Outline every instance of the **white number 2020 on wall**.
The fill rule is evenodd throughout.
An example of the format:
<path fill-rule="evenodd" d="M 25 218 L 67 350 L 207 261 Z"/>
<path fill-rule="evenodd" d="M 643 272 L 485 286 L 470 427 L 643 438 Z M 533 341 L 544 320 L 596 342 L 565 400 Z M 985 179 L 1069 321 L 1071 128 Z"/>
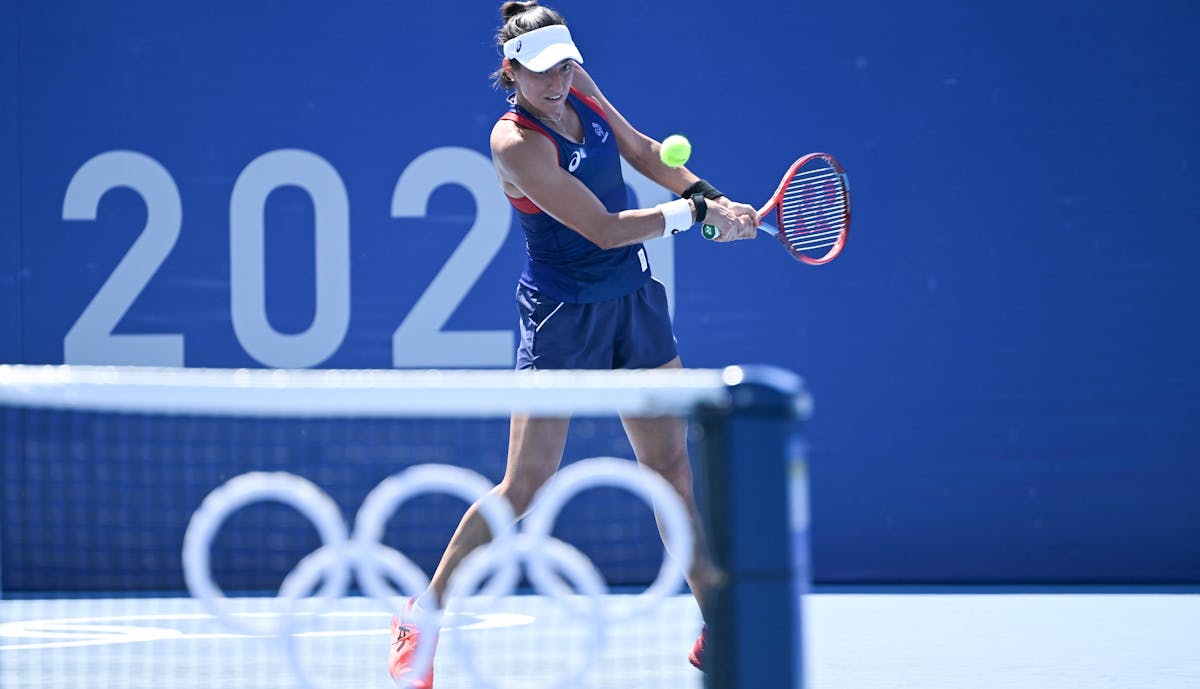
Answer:
<path fill-rule="evenodd" d="M 317 366 L 338 351 L 350 326 L 351 300 L 350 214 L 347 190 L 335 167 L 316 154 L 298 149 L 280 149 L 258 156 L 245 167 L 234 184 L 229 204 L 230 308 L 234 334 L 247 354 L 266 367 L 301 368 Z M 421 154 L 408 165 L 394 186 L 391 203 L 392 218 L 424 218 L 430 196 L 443 184 L 462 185 L 474 197 L 476 212 L 471 228 L 392 333 L 392 367 L 506 367 L 513 363 L 515 336 L 512 330 L 443 330 L 444 326 L 504 244 L 512 221 L 510 209 L 499 188 L 489 159 L 472 149 L 442 146 Z M 174 248 L 184 219 L 180 191 L 169 171 L 153 158 L 135 151 L 108 151 L 86 161 L 71 178 L 63 200 L 63 220 L 96 220 L 102 198 L 110 189 L 129 188 L 141 197 L 146 207 L 146 225 L 64 336 L 64 362 L 70 364 L 183 366 L 185 343 L 183 334 L 118 334 L 113 331 Z M 300 188 L 310 197 L 314 210 L 315 310 L 311 323 L 302 332 L 282 333 L 269 324 L 266 306 L 265 208 L 269 194 L 284 186 Z M 673 247 L 669 239 L 647 243 L 656 276 L 668 286 L 668 296 L 673 310 Z M 652 205 L 668 199 L 670 194 L 625 165 L 625 178 L 633 191 L 632 206 Z"/>

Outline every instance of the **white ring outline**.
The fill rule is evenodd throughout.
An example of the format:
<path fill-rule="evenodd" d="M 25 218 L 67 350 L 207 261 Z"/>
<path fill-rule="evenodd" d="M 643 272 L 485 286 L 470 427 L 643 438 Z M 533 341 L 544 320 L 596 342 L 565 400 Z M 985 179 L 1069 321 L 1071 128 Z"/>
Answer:
<path fill-rule="evenodd" d="M 689 517 L 681 498 L 661 475 L 640 465 L 614 457 L 597 457 L 562 468 L 534 497 L 535 506 L 524 519 L 523 531 L 542 540 L 550 539 L 555 520 L 565 503 L 576 494 L 593 487 L 608 486 L 622 488 L 641 498 L 654 509 L 663 523 L 666 551 L 655 581 L 639 595 L 632 598 L 633 604 L 624 609 L 604 613 L 602 624 L 617 623 L 645 612 L 661 601 L 665 596 L 675 593 L 684 582 L 693 557 L 694 535 Z M 558 597 L 565 597 L 571 594 L 546 568 L 543 551 L 535 548 L 530 551 L 527 563 L 531 580 L 548 587 L 547 592 Z"/>
<path fill-rule="evenodd" d="M 607 625 L 598 622 L 603 616 L 602 598 L 608 590 L 603 578 L 590 559 L 574 547 L 556 538 L 534 538 L 532 534 L 522 533 L 514 541 L 514 551 L 524 556 L 538 549 L 549 555 L 561 572 L 567 575 L 583 595 L 593 620 L 589 627 L 591 648 L 598 650 L 605 648 L 607 638 Z M 470 595 L 490 572 L 493 545 L 489 543 L 474 550 L 461 561 L 451 576 L 447 589 L 447 598 L 459 595 Z M 508 689 L 508 685 L 493 679 L 485 672 L 480 671 L 474 645 L 468 642 L 467 635 L 456 634 L 450 636 L 465 668 L 472 679 L 472 686 L 487 689 Z M 598 654 L 585 654 L 581 663 L 569 669 L 554 682 L 539 686 L 567 689 L 584 685 L 582 681 Z M 554 594 L 553 598 L 560 603 L 568 602 L 569 611 L 578 616 L 581 612 L 580 606 L 569 597 Z M 530 578 L 536 588 L 542 589 L 542 583 L 530 571 Z"/>
<path fill-rule="evenodd" d="M 267 500 L 285 503 L 305 515 L 316 528 L 326 548 L 345 551 L 349 536 L 339 509 L 330 496 L 307 479 L 284 472 L 252 472 L 235 477 L 211 492 L 192 516 L 184 536 L 183 547 L 183 566 L 185 581 L 192 596 L 200 600 L 210 613 L 231 629 L 247 635 L 265 635 L 286 633 L 282 619 L 276 619 L 272 628 L 263 628 L 237 619 L 229 610 L 226 597 L 213 581 L 210 558 L 210 548 L 219 528 L 230 514 L 252 503 Z M 329 603 L 349 590 L 350 568 L 339 568 L 325 582 L 317 596 Z"/>
<path fill-rule="evenodd" d="M 356 574 L 364 592 L 396 615 L 411 617 L 420 632 L 437 633 L 442 611 L 402 614 L 404 595 L 387 585 L 387 577 L 415 596 L 428 588 L 428 578 L 407 556 L 381 543 L 387 521 L 404 501 L 425 492 L 449 493 L 477 505 L 494 538 L 466 556 L 451 576 L 446 597 L 479 593 L 493 597 L 516 588 L 521 560 L 525 562 L 534 587 L 569 605 L 573 612 L 593 618 L 593 642 L 598 650 L 604 646 L 606 625 L 640 614 L 680 587 L 691 564 L 694 536 L 684 501 L 662 476 L 625 459 L 599 457 L 578 461 L 562 469 L 536 493 L 520 534 L 516 533 L 513 507 L 493 493 L 494 486 L 478 473 L 463 468 L 437 464 L 417 465 L 384 480 L 369 493 L 356 515 L 353 535 L 349 535 L 336 502 L 311 481 L 285 472 L 252 472 L 235 477 L 211 492 L 192 516 L 184 537 L 183 568 L 188 589 L 220 621 L 240 633 L 276 635 L 284 642 L 294 674 L 309 687 L 315 686 L 300 660 L 294 637 L 299 623 L 294 611 L 301 597 L 324 580 L 315 597 L 326 607 L 349 590 L 351 574 Z M 303 558 L 283 580 L 278 596 L 283 608 L 271 630 L 244 624 L 228 611 L 227 599 L 212 579 L 210 548 L 219 528 L 232 512 L 265 499 L 292 505 L 315 525 L 324 545 Z M 582 490 L 602 486 L 622 487 L 650 504 L 663 523 L 665 554 L 656 580 L 623 609 L 611 614 L 600 603 L 608 587 L 591 561 L 578 550 L 550 535 L 556 518 L 567 501 Z M 422 675 L 432 665 L 434 644 L 425 643 L 419 649 L 409 676 L 397 678 L 397 685 Z M 503 687 L 478 673 L 471 646 L 460 639 L 459 648 L 476 685 L 497 688 Z M 554 687 L 569 687 L 589 666 L 596 654 L 560 678 Z M 567 576 L 577 589 L 569 588 L 554 570 Z M 578 592 L 582 592 L 586 606 L 580 607 Z"/>

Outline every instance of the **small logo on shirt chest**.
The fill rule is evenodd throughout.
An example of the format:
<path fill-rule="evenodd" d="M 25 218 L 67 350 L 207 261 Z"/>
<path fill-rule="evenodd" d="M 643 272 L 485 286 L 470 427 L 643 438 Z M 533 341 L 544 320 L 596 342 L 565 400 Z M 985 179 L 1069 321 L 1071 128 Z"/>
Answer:
<path fill-rule="evenodd" d="M 592 126 L 597 136 L 601 138 L 601 143 L 606 143 L 609 136 L 609 131 L 605 130 L 598 122 L 593 122 Z"/>
<path fill-rule="evenodd" d="M 586 153 L 581 149 L 576 149 L 572 154 L 568 164 L 568 171 L 573 172 L 577 170 L 584 158 L 586 158 Z"/>

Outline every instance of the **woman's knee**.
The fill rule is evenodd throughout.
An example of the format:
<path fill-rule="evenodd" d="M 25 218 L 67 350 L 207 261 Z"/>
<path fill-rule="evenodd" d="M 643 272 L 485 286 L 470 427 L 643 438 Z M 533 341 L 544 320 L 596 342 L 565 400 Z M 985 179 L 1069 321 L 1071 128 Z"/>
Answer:
<path fill-rule="evenodd" d="M 693 477 L 688 457 L 685 450 L 665 457 L 655 459 L 643 463 L 656 472 L 683 495 L 690 495 L 692 488 Z"/>
<path fill-rule="evenodd" d="M 529 509 L 533 499 L 537 492 L 549 479 L 554 474 L 550 472 L 524 472 L 514 475 L 506 475 L 497 488 L 499 495 L 509 502 L 517 516 L 523 516 Z"/>

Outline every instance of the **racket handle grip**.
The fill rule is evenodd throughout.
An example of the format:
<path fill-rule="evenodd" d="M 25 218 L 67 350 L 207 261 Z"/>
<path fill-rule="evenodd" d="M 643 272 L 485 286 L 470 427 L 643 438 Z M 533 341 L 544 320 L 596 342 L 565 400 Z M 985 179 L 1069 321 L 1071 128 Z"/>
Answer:
<path fill-rule="evenodd" d="M 709 224 L 702 224 L 702 234 L 705 239 L 714 240 L 720 236 L 720 232 L 718 228 Z M 764 231 L 773 236 L 778 236 L 779 230 L 770 223 L 762 222 L 757 229 Z"/>

